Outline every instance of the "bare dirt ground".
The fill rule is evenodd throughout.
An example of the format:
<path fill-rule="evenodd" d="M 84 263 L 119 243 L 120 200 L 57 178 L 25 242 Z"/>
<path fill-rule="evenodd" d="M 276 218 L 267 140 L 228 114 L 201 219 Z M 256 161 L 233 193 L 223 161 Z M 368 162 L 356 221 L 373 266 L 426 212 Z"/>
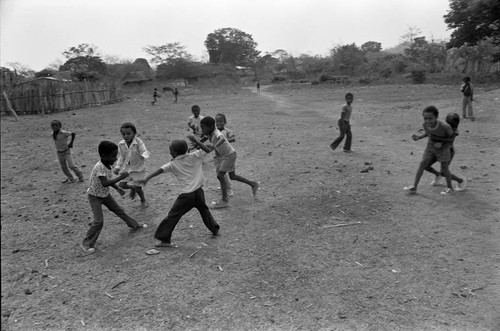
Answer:
<path fill-rule="evenodd" d="M 413 142 L 410 135 L 422 127 L 421 109 L 432 104 L 440 109 L 442 116 L 451 111 L 459 112 L 460 96 L 456 86 L 402 85 L 344 88 L 340 87 L 300 85 L 262 88 L 260 93 L 247 89 L 228 91 L 186 91 L 176 106 L 165 96 L 152 108 L 149 93 L 133 95 L 121 104 L 72 111 L 43 117 L 1 118 L 1 262 L 2 330 L 500 330 L 500 186 L 499 127 L 500 90 L 476 90 L 476 122 L 464 121 L 460 125 L 452 171 L 469 179 L 467 190 L 447 197 L 439 194 L 443 187 L 430 187 L 431 174 L 424 174 L 417 195 L 409 196 L 401 188 L 411 184 L 426 142 Z M 177 249 L 163 249 L 157 256 L 144 253 L 154 245 L 153 233 L 177 196 L 175 179 L 167 175 L 156 178 L 144 189 L 151 207 L 142 211 L 138 203 L 112 193 L 131 215 L 151 227 L 134 234 L 113 214 L 105 211 L 105 225 L 93 255 L 84 256 L 77 247 L 87 230 L 91 215 L 83 183 L 61 184 L 62 175 L 50 134 L 50 121 L 59 118 L 65 128 L 77 134 L 72 156 L 87 176 L 98 159 L 97 146 L 100 140 L 120 141 L 119 126 L 126 121 L 133 121 L 152 156 L 148 167 L 151 171 L 170 160 L 167 143 L 188 133 L 186 123 L 192 104 L 200 104 L 203 115 L 227 114 L 229 125 L 237 134 L 237 173 L 263 183 L 258 199 L 254 200 L 249 187 L 233 181 L 235 194 L 228 209 L 212 212 L 221 226 L 220 236 L 213 238 L 195 210 L 185 215 L 172 235 Z M 347 90 L 355 94 L 352 123 L 354 153 L 348 154 L 328 149 L 337 134 L 336 121 Z M 205 190 L 208 202 L 219 198 L 211 155 L 203 168 L 208 181 Z"/>

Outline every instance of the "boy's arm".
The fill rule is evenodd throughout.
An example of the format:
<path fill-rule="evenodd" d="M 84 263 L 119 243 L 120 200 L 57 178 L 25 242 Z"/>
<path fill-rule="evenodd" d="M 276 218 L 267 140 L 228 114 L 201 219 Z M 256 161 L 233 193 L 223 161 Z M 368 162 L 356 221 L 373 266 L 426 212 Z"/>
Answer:
<path fill-rule="evenodd" d="M 141 141 L 139 144 L 138 149 L 139 147 L 139 155 L 144 159 L 146 159 L 150 157 L 150 153 L 147 149 L 144 143 L 144 142 Z"/>
<path fill-rule="evenodd" d="M 129 176 L 128 172 L 123 172 L 118 176 L 116 177 L 108 180 L 106 176 L 99 176 L 99 178 L 103 187 L 107 187 L 110 186 L 118 190 L 118 188 L 116 185 L 118 182 Z"/>
<path fill-rule="evenodd" d="M 119 143 L 118 146 L 118 159 L 114 168 L 113 172 L 116 174 L 118 174 L 119 171 L 123 165 L 125 160 L 124 159 L 123 153 L 121 147 Z"/>
<path fill-rule="evenodd" d="M 204 144 L 196 139 L 193 135 L 189 135 L 188 138 L 190 141 L 194 143 L 204 151 L 207 153 L 210 153 L 212 150 Z"/>
<path fill-rule="evenodd" d="M 68 148 L 73 148 L 73 143 L 76 135 L 73 131 L 71 134 L 71 139 L 69 145 L 68 143 Z"/>
<path fill-rule="evenodd" d="M 138 180 L 138 182 L 144 185 L 146 185 L 149 180 L 163 173 L 165 171 L 161 168 L 160 168 L 155 171 L 151 173 L 143 180 Z"/>
<path fill-rule="evenodd" d="M 419 134 L 414 134 L 412 135 L 412 139 L 415 141 L 422 139 L 429 136 L 428 135 L 425 131 L 423 134 L 417 135 Z"/>
<path fill-rule="evenodd" d="M 345 116 L 347 112 L 346 107 L 347 106 L 343 106 L 341 111 L 340 118 L 340 119 L 345 120 Z"/>

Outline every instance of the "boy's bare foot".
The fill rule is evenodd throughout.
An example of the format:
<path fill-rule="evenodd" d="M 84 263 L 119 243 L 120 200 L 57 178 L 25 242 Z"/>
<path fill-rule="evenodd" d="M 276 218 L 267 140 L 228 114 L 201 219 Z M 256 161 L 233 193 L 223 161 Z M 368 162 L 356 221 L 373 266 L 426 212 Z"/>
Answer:
<path fill-rule="evenodd" d="M 258 196 L 257 195 L 257 193 L 260 188 L 260 182 L 256 181 L 253 187 L 252 188 L 252 192 L 254 197 Z"/>
<path fill-rule="evenodd" d="M 95 248 L 91 247 L 89 247 L 85 246 L 83 243 L 79 245 L 80 248 L 84 253 L 91 254 L 95 253 Z"/>
<path fill-rule="evenodd" d="M 131 189 L 129 195 L 132 200 L 134 200 L 136 196 L 136 191 L 135 189 Z"/>
<path fill-rule="evenodd" d="M 149 207 L 149 205 L 146 201 L 142 201 L 141 204 L 141 208 L 143 208 L 144 209 Z"/>
<path fill-rule="evenodd" d="M 411 185 L 403 188 L 405 189 L 403 190 L 408 191 L 409 194 L 416 194 L 417 192 L 417 190 L 415 186 L 413 185 Z"/>

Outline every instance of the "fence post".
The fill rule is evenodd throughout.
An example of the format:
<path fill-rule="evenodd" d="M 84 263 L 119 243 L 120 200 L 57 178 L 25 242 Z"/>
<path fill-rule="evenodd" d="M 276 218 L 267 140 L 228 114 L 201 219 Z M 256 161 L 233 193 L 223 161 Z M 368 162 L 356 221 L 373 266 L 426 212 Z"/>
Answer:
<path fill-rule="evenodd" d="M 19 121 L 17 114 L 13 108 L 12 107 L 9 99 L 6 93 L 7 92 L 3 92 L 3 95 L 6 101 L 7 107 L 11 113 L 12 113 L 15 118 L 16 121 Z"/>

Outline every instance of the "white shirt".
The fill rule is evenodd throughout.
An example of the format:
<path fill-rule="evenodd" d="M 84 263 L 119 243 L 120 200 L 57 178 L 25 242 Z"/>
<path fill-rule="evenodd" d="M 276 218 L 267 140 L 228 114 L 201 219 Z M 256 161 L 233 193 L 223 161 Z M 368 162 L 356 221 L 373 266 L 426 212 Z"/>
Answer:
<path fill-rule="evenodd" d="M 235 152 L 235 150 L 232 146 L 227 140 L 225 136 L 219 130 L 215 128 L 211 135 L 208 137 L 210 142 L 214 145 L 216 155 L 225 156 L 229 155 Z M 223 137 L 225 139 L 224 140 L 221 144 L 217 146 L 216 144 L 219 139 L 219 137 Z"/>
<path fill-rule="evenodd" d="M 174 159 L 161 167 L 164 172 L 171 172 L 181 185 L 181 193 L 190 193 L 202 187 L 205 183 L 205 178 L 203 174 L 202 167 L 203 159 L 209 154 L 202 150 L 196 150 L 196 151 L 178 156 Z"/>
<path fill-rule="evenodd" d="M 114 169 L 123 169 L 123 171 L 132 172 L 138 172 L 146 170 L 146 164 L 145 159 L 149 158 L 150 154 L 142 140 L 138 137 L 134 137 L 129 147 L 125 141 L 126 140 L 121 140 L 118 145 L 119 150 L 117 162 Z"/>

